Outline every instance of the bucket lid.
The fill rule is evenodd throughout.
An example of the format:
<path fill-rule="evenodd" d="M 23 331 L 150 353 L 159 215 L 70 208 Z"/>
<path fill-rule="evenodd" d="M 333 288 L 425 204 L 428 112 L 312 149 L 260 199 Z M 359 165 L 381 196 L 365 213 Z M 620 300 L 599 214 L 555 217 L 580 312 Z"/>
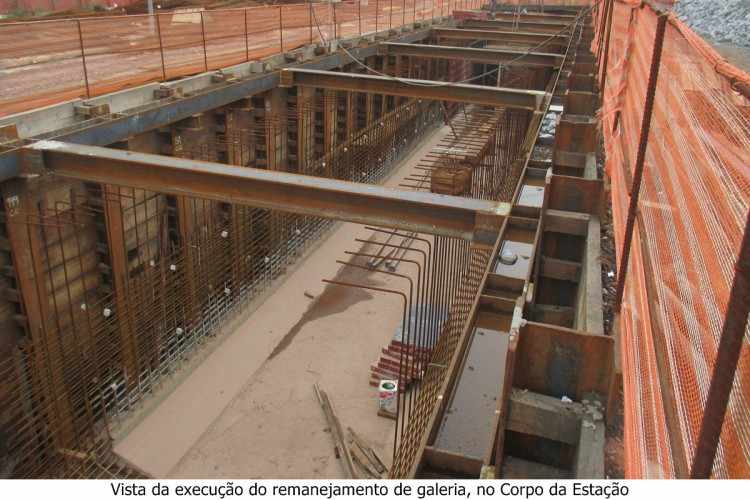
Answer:
<path fill-rule="evenodd" d="M 381 390 L 394 391 L 395 391 L 397 387 L 397 383 L 396 381 L 386 380 L 382 380 L 379 387 Z"/>

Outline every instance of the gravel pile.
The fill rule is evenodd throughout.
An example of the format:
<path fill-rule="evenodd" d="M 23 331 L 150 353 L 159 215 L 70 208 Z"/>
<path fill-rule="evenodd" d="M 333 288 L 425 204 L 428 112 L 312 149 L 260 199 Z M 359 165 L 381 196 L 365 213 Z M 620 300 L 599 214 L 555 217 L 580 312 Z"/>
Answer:
<path fill-rule="evenodd" d="M 750 0 L 679 0 L 673 10 L 678 16 L 696 31 L 711 41 L 735 45 L 741 47 L 750 48 Z"/>

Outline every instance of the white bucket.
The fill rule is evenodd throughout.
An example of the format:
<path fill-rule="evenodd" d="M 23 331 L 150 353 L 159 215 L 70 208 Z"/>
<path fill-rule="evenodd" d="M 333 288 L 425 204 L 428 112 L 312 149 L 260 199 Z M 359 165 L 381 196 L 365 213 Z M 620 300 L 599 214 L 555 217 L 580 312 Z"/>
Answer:
<path fill-rule="evenodd" d="M 398 390 L 398 382 L 394 380 L 381 380 L 378 391 L 379 395 L 379 409 L 395 415 L 397 412 Z"/>

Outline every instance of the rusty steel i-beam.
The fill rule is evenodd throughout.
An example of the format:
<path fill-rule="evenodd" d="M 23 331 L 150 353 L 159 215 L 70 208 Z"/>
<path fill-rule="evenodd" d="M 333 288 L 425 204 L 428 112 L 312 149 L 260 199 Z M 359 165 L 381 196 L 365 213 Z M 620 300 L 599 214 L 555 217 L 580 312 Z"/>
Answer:
<path fill-rule="evenodd" d="M 493 49 L 420 44 L 398 43 L 380 43 L 377 51 L 381 55 L 390 55 L 422 57 L 427 58 L 463 60 L 479 63 L 508 65 L 530 67 L 559 67 L 564 59 L 563 55 L 538 52 L 528 52 L 520 50 Z"/>
<path fill-rule="evenodd" d="M 434 81 L 340 72 L 296 69 L 283 69 L 280 73 L 280 86 L 285 87 L 298 86 L 381 94 L 446 101 L 469 103 L 497 107 L 524 109 L 535 111 L 539 108 L 546 94 L 542 91 L 514 89 L 467 84 Z"/>
<path fill-rule="evenodd" d="M 290 173 L 243 167 L 100 147 L 49 141 L 39 141 L 23 148 L 27 173 L 42 175 L 49 172 L 59 176 L 106 184 L 126 186 L 180 196 L 187 196 L 357 223 L 361 223 L 466 239 L 481 244 L 491 244 L 497 236 L 503 221 L 509 212 L 509 205 L 504 203 L 421 192 L 405 191 L 378 186 Z"/>
<path fill-rule="evenodd" d="M 568 23 L 559 23 L 499 20 L 466 20 L 458 27 L 473 29 L 504 30 L 517 30 L 532 33 L 537 33 L 556 34 L 561 33 L 572 26 Z"/>
<path fill-rule="evenodd" d="M 565 35 L 555 35 L 514 31 L 506 31 L 452 28 L 434 28 L 431 33 L 436 37 L 440 39 L 484 40 L 488 41 L 506 43 L 521 43 L 539 47 L 544 46 L 555 46 L 560 47 L 566 42 L 567 38 Z"/>
<path fill-rule="evenodd" d="M 497 19 L 508 19 L 512 20 L 515 19 L 541 21 L 557 22 L 564 21 L 572 21 L 579 17 L 575 14 L 560 14 L 532 12 L 528 12 L 519 16 L 515 13 L 507 12 L 495 12 L 494 17 Z"/>

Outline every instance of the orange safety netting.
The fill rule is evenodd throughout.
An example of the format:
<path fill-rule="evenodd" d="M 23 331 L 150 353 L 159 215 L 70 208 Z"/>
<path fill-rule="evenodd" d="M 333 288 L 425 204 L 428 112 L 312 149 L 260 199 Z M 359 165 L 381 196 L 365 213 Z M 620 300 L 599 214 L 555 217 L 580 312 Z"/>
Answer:
<path fill-rule="evenodd" d="M 238 9 L 209 10 L 185 9 L 153 15 L 139 15 L 39 21 L 0 24 L 0 117 L 76 98 L 96 96 L 150 82 L 172 79 L 262 58 L 300 47 L 307 44 L 397 28 L 403 25 L 452 14 L 456 10 L 480 8 L 481 0 L 356 0 L 334 3 L 306 3 Z"/>
<path fill-rule="evenodd" d="M 750 200 L 750 100 L 737 90 L 750 82 L 750 76 L 729 64 L 687 26 L 670 13 L 665 38 L 635 230 L 619 328 L 621 341 L 625 418 L 625 465 L 627 477 L 671 477 L 684 475 L 692 462 L 732 282 Z M 657 15 L 652 8 L 634 0 L 615 1 L 601 119 L 612 193 L 613 217 L 618 256 L 620 257 L 653 47 Z M 716 477 L 750 477 L 750 336 L 747 330 L 713 472 Z M 598 31 L 594 43 L 595 54 L 604 41 L 604 33 Z M 594 24 L 599 29 L 604 8 L 598 8 Z"/>

